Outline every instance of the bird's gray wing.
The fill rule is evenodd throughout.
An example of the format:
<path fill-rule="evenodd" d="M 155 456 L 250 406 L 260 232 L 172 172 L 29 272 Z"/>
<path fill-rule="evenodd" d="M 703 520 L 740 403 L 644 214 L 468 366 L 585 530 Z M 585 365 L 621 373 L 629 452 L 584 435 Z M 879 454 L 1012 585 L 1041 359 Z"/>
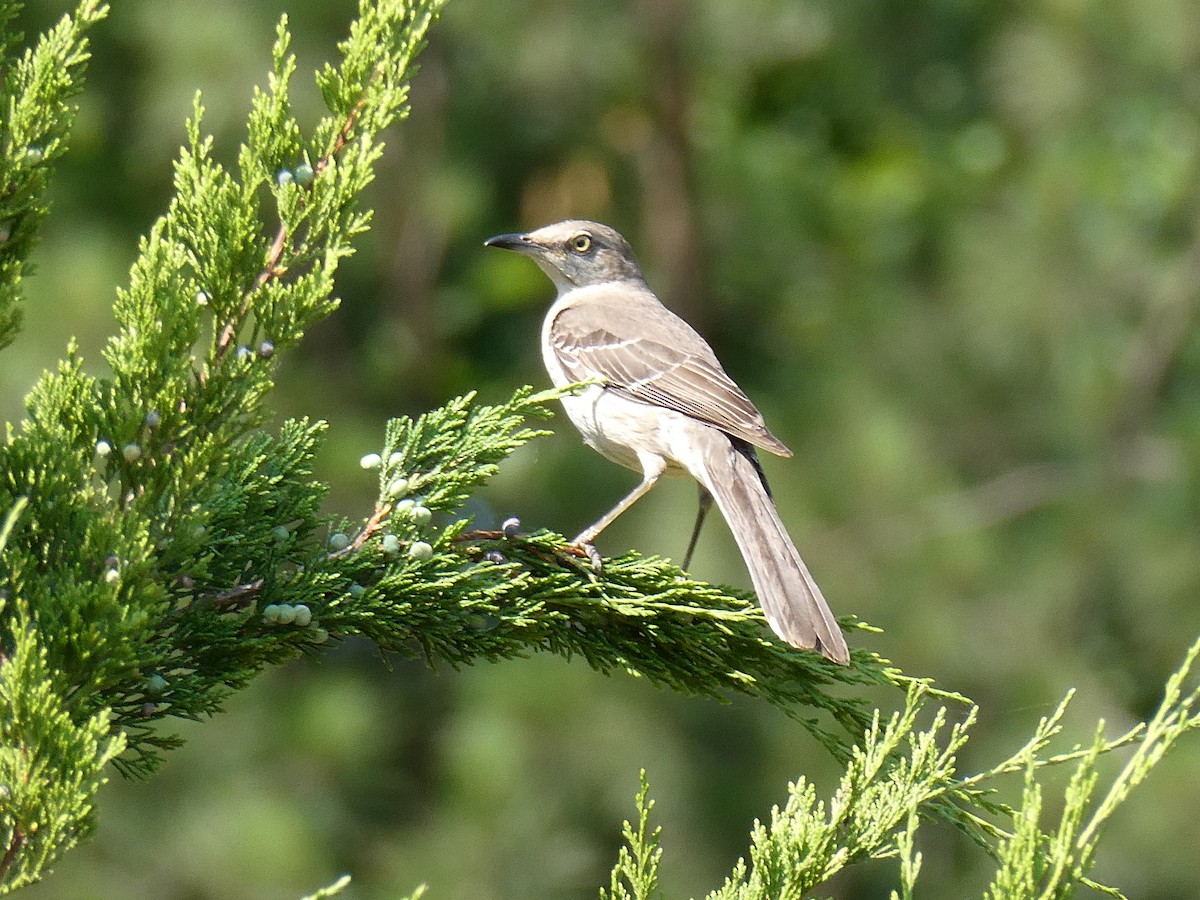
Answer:
<path fill-rule="evenodd" d="M 579 302 L 569 304 L 557 313 L 549 328 L 549 341 L 566 374 L 579 382 L 599 377 L 608 387 L 642 401 L 676 411 L 711 424 L 770 452 L 790 457 L 791 451 L 769 432 L 758 409 L 722 368 L 711 348 L 693 328 L 665 307 L 644 288 L 624 284 L 584 290 Z"/>

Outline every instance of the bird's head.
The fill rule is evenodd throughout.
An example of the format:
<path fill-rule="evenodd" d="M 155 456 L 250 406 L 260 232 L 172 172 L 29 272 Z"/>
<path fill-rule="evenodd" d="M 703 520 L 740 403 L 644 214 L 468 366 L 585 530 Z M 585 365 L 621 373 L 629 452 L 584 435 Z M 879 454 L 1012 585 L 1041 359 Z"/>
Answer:
<path fill-rule="evenodd" d="M 484 245 L 520 252 L 530 256 L 547 274 L 561 293 L 575 288 L 643 278 L 628 242 L 614 229 L 606 225 L 586 220 L 568 220 L 545 226 L 531 232 L 502 234 L 488 239 Z"/>

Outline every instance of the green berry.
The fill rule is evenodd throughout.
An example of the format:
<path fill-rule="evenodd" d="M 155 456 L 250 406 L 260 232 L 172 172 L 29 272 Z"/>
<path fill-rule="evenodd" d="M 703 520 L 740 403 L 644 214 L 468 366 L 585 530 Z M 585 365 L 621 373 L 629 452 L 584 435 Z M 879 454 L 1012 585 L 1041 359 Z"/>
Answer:
<path fill-rule="evenodd" d="M 294 608 L 295 613 L 293 623 L 297 626 L 302 627 L 306 627 L 312 622 L 312 614 L 310 608 L 304 604 L 297 604 Z"/>
<path fill-rule="evenodd" d="M 370 453 L 363 456 L 360 460 L 360 466 L 365 470 L 370 470 L 380 468 L 382 461 L 380 454 L 376 453 Z"/>
<path fill-rule="evenodd" d="M 422 505 L 416 505 L 411 510 L 410 515 L 413 522 L 420 526 L 428 525 L 432 517 L 432 512 L 426 507 Z"/>
<path fill-rule="evenodd" d="M 328 539 L 327 545 L 329 550 L 334 552 L 338 552 L 349 546 L 350 540 L 346 534 L 341 532 L 334 532 Z"/>
<path fill-rule="evenodd" d="M 414 541 L 409 548 L 409 555 L 413 558 L 419 561 L 427 561 L 431 559 L 433 555 L 433 548 L 428 542 L 422 541 Z"/>
<path fill-rule="evenodd" d="M 396 555 L 399 551 L 399 538 L 394 534 L 387 534 L 383 536 L 381 543 L 381 548 L 384 553 L 388 555 Z"/>

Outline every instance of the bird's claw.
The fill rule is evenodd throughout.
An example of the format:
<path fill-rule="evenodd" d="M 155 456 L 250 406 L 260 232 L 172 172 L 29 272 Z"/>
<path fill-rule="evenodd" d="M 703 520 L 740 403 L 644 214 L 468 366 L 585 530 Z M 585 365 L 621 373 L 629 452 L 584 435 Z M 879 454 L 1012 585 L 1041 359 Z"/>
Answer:
<path fill-rule="evenodd" d="M 603 570 L 603 561 L 601 555 L 593 543 L 586 541 L 577 541 L 575 545 L 586 555 L 591 564 L 594 571 L 597 575 L 601 574 Z"/>

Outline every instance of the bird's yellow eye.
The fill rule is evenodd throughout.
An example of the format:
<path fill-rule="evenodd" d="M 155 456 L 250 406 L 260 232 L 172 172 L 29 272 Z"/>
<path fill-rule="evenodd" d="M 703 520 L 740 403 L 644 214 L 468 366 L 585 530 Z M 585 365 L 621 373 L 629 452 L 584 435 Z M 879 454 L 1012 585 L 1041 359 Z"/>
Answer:
<path fill-rule="evenodd" d="M 592 238 L 586 233 L 581 233 L 572 238 L 571 245 L 574 250 L 579 253 L 587 253 L 590 249 L 592 245 Z"/>

